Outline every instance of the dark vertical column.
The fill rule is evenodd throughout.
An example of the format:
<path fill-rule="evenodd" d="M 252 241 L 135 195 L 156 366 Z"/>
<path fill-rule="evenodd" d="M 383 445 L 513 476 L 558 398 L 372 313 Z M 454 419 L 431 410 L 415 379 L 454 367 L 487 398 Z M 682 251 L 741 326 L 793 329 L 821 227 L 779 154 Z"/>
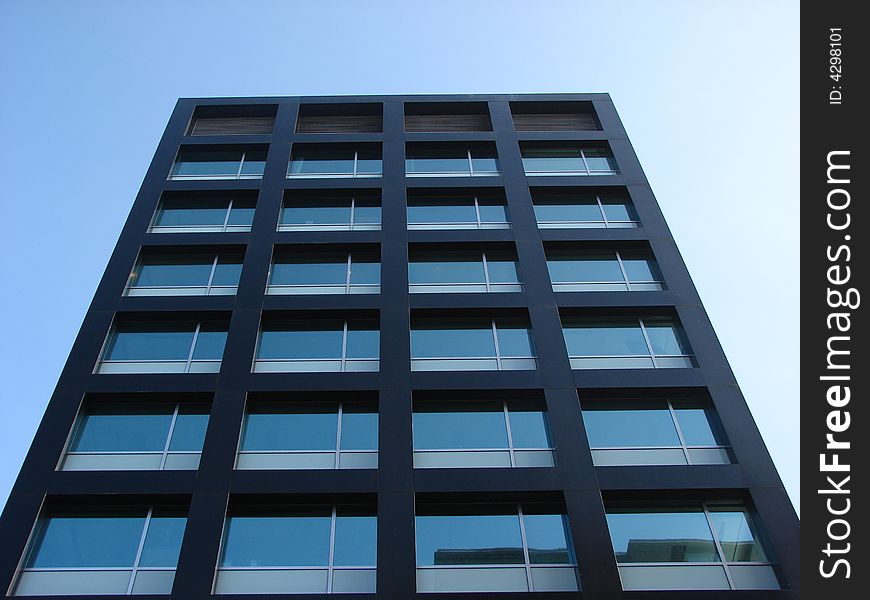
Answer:
<path fill-rule="evenodd" d="M 378 532 L 378 592 L 383 598 L 410 598 L 416 590 L 414 523 L 414 503 L 411 430 L 411 394 L 410 361 L 407 223 L 405 195 L 403 104 L 399 101 L 386 101 L 384 111 L 381 266 L 382 276 L 380 323 L 381 335 L 379 417 Z"/>
<path fill-rule="evenodd" d="M 263 178 L 261 182 L 249 244 L 246 250 L 240 283 L 228 331 L 227 341 L 212 407 L 200 468 L 198 472 L 172 595 L 178 598 L 206 597 L 211 592 L 226 509 L 230 492 L 235 457 L 258 332 L 264 293 L 283 195 L 292 134 L 294 130 L 298 103 L 290 101 L 279 105 Z"/>
<path fill-rule="evenodd" d="M 600 597 L 619 593 L 621 589 L 610 544 L 603 506 L 582 421 L 575 383 L 566 351 L 556 299 L 548 274 L 545 252 L 537 225 L 531 197 L 508 102 L 490 102 L 490 109 L 511 221 L 515 237 L 520 270 L 528 305 L 535 345 L 557 460 L 557 466 L 562 484 L 583 593 L 591 597 Z"/>

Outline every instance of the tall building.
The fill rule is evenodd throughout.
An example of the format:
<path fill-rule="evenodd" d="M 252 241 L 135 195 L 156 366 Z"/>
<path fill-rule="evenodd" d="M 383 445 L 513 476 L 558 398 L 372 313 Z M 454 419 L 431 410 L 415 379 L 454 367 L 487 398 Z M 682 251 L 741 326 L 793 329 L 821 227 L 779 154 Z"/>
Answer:
<path fill-rule="evenodd" d="M 14 596 L 163 594 L 181 600 L 219 596 L 291 598 L 295 594 L 359 593 L 374 598 L 468 598 L 468 592 L 502 592 L 496 597 L 616 599 L 629 589 L 631 598 L 798 598 L 798 521 L 608 94 L 180 99 L 177 103 L 2 516 L 2 586 Z"/>

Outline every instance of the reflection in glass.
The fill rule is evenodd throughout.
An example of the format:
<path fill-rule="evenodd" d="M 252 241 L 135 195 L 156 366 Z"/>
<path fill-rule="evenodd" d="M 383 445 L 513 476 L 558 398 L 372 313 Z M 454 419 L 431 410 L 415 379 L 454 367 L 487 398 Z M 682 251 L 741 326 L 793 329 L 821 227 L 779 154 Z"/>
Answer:
<path fill-rule="evenodd" d="M 646 512 L 613 511 L 606 515 L 614 550 L 618 563 L 669 562 L 714 562 L 719 560 L 709 525 L 703 511 L 671 511 L 662 509 Z"/>

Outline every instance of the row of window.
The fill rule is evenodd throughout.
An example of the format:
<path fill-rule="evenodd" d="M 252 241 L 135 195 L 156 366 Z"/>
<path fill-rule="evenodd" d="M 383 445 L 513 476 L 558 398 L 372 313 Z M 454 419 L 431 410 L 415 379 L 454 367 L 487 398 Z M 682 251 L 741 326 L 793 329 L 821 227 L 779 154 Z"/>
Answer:
<path fill-rule="evenodd" d="M 380 342 L 377 318 L 329 318 L 301 315 L 297 318 L 264 318 L 259 333 L 253 364 L 253 372 L 362 372 L 379 370 Z M 525 317 L 461 317 L 447 318 L 412 315 L 410 337 L 411 371 L 535 370 L 537 364 L 530 326 Z M 694 358 L 679 326 L 671 317 L 585 317 L 565 316 L 563 320 L 563 333 L 572 369 L 685 368 L 694 367 Z M 227 334 L 227 323 L 223 321 L 199 321 L 145 322 L 123 319 L 115 323 L 107 338 L 96 369 L 96 373 L 199 373 L 219 371 Z"/>
<path fill-rule="evenodd" d="M 561 501 L 443 503 L 419 499 L 414 508 L 417 592 L 482 592 L 577 591 L 579 587 L 570 525 Z M 287 503 L 253 505 L 231 501 L 225 520 L 213 588 L 215 594 L 372 593 L 376 591 L 378 522 L 375 504 L 304 505 Z M 167 594 L 171 591 L 187 520 L 184 506 L 48 508 L 39 518 L 14 587 L 14 595 Z M 624 590 L 736 589 L 779 589 L 778 580 L 746 505 L 710 502 L 678 505 L 626 506 L 607 502 L 607 523 Z"/>
<path fill-rule="evenodd" d="M 436 132 L 493 131 L 487 102 L 436 103 L 428 102 L 409 102 L 404 104 L 404 124 L 406 132 Z M 350 104 L 302 104 L 298 112 L 296 133 L 379 133 L 383 131 L 383 105 L 374 103 Z M 277 106 L 273 105 L 224 106 L 214 105 L 196 107 L 186 135 L 267 135 L 273 132 Z M 520 131 L 579 131 L 600 130 L 591 102 L 510 102 L 515 130 Z"/>
<path fill-rule="evenodd" d="M 289 247 L 277 247 L 274 253 L 266 286 L 266 294 L 376 294 L 380 292 L 380 258 L 377 251 L 362 249 L 338 250 Z M 516 255 L 502 248 L 463 250 L 432 250 L 424 246 L 412 245 L 409 253 L 408 272 L 409 292 L 414 293 L 515 292 L 522 290 Z M 148 250 L 138 260 L 129 278 L 126 294 L 132 296 L 179 295 L 231 295 L 236 293 L 240 280 L 243 257 L 241 253 L 225 252 L 216 254 L 187 251 L 183 253 Z M 547 264 L 554 291 L 646 291 L 663 289 L 662 278 L 654 261 L 647 252 L 640 250 L 596 250 L 581 252 L 554 250 L 548 253 Z"/>
<path fill-rule="evenodd" d="M 504 198 L 490 192 L 472 193 L 410 191 L 407 206 L 407 227 L 411 230 L 464 229 L 509 229 L 510 221 Z M 281 231 L 338 231 L 381 230 L 381 202 L 376 194 L 363 192 L 342 194 L 334 192 L 327 196 L 287 197 L 282 207 L 277 228 Z M 533 190 L 534 210 L 538 225 L 542 229 L 565 228 L 633 228 L 638 226 L 638 218 L 630 202 L 622 195 Z M 223 198 L 215 196 L 204 198 L 167 196 L 161 201 L 148 230 L 153 233 L 240 232 L 250 231 L 255 211 L 255 200 L 248 198 Z"/>
<path fill-rule="evenodd" d="M 286 400 L 249 398 L 239 437 L 235 469 L 375 469 L 378 465 L 378 403 L 364 400 Z M 415 395 L 412 416 L 413 461 L 415 468 L 555 467 L 554 448 L 545 404 L 536 398 L 446 400 Z M 63 470 L 197 470 L 208 424 L 209 406 L 206 401 L 125 401 L 89 400 L 81 409 L 59 468 Z M 594 463 L 599 466 L 725 464 L 732 462 L 725 436 L 710 404 L 699 400 L 644 399 L 639 401 L 615 400 L 583 400 L 581 408 Z"/>
<path fill-rule="evenodd" d="M 381 147 L 376 144 L 294 144 L 285 176 L 290 178 L 311 177 L 328 177 L 355 178 L 378 177 L 382 175 Z M 266 146 L 198 146 L 184 146 L 179 150 L 169 176 L 173 180 L 222 179 L 260 179 L 264 172 L 268 150 Z M 409 176 L 496 176 L 501 173 L 495 145 L 491 144 L 458 145 L 450 143 L 424 145 L 408 144 L 405 162 L 405 173 Z M 613 175 L 619 171 L 609 148 L 599 145 L 524 143 L 520 146 L 525 172 L 530 175 Z"/>

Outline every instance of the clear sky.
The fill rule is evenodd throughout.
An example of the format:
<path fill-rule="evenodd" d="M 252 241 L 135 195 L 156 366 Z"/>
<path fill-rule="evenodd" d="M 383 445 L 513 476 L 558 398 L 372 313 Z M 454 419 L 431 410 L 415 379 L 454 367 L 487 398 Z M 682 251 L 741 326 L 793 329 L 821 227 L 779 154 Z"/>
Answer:
<path fill-rule="evenodd" d="M 799 507 L 799 212 L 799 1 L 621 1 L 473 0 L 407 1 L 107 0 L 6 0 L 0 7 L 0 198 L 4 227 L 1 235 L 0 351 L 0 502 L 7 497 L 177 97 L 421 93 L 610 92 L 794 504 Z"/>

